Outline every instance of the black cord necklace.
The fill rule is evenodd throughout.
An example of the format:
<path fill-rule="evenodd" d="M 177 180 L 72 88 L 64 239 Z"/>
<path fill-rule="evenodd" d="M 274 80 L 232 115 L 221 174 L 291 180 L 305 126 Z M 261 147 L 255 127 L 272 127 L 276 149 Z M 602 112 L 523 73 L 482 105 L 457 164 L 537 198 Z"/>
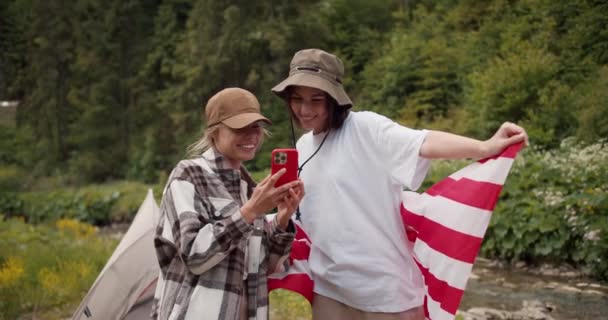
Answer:
<path fill-rule="evenodd" d="M 303 162 L 301 166 L 298 167 L 298 178 L 303 168 L 319 151 L 323 145 L 330 133 L 330 131 L 327 132 L 327 133 L 320 144 L 315 151 L 308 159 Z"/>
<path fill-rule="evenodd" d="M 329 128 L 327 133 L 313 154 L 310 156 L 298 167 L 298 171 L 297 176 L 300 177 L 300 174 L 304 167 L 319 151 L 323 145 L 329 135 L 330 135 L 331 129 L 330 130 Z M 290 117 L 290 121 L 292 133 L 292 142 L 294 149 L 296 144 L 295 141 L 295 133 L 292 119 Z M 301 221 L 301 213 L 298 205 L 298 207 L 296 211 L 296 220 Z"/>

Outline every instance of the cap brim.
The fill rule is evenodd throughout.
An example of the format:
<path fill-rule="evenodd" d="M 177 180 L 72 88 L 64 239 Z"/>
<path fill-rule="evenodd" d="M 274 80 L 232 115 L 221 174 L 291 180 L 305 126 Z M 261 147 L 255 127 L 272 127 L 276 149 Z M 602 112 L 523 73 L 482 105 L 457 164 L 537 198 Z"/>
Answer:
<path fill-rule="evenodd" d="M 226 119 L 220 122 L 229 127 L 234 129 L 238 129 L 243 128 L 257 121 L 262 121 L 270 125 L 273 123 L 270 120 L 258 113 L 242 113 Z"/>
<path fill-rule="evenodd" d="M 285 91 L 288 86 L 304 86 L 318 89 L 328 93 L 331 97 L 335 99 L 340 106 L 352 107 L 352 101 L 346 93 L 341 85 L 337 85 L 326 79 L 313 73 L 303 72 L 293 74 L 271 89 L 271 91 L 283 99 L 287 99 L 286 93 Z"/>

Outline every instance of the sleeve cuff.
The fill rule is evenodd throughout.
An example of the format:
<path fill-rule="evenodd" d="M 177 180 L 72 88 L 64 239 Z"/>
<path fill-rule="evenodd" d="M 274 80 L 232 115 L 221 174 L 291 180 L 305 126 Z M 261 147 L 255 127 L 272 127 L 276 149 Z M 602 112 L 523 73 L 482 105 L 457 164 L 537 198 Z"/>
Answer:
<path fill-rule="evenodd" d="M 250 234 L 253 230 L 254 229 L 252 225 L 248 223 L 247 222 L 242 215 L 241 211 L 237 210 L 231 217 L 233 222 L 235 226 L 238 231 L 245 235 Z"/>
<path fill-rule="evenodd" d="M 270 222 L 270 230 L 272 234 L 277 233 L 279 234 L 284 233 L 290 233 L 295 234 L 295 227 L 292 220 L 290 219 L 287 226 L 286 230 L 282 228 L 278 222 L 277 215 L 275 215 L 273 219 Z"/>

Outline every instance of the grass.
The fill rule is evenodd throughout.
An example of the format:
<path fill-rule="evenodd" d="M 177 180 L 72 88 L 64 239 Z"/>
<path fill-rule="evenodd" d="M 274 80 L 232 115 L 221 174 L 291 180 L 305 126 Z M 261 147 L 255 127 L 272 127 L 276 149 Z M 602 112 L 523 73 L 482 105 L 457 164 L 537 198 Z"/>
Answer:
<path fill-rule="evenodd" d="M 17 107 L 0 107 L 0 125 L 2 125 L 14 127 L 15 123 Z"/>
<path fill-rule="evenodd" d="M 282 289 L 271 291 L 269 298 L 270 310 L 270 320 L 303 320 L 312 318 L 312 314 L 310 304 L 305 298 L 298 294 Z"/>
<path fill-rule="evenodd" d="M 0 220 L 0 320 L 38 319 L 61 320 L 70 316 L 86 293 L 112 253 L 118 241 L 99 236 L 97 228 L 74 220 L 58 220 L 54 225 L 30 225 L 18 219 Z M 311 319 L 311 312 L 309 302 L 299 295 L 285 290 L 275 290 L 270 295 L 270 307 L 271 319 Z"/>
<path fill-rule="evenodd" d="M 0 220 L 0 320 L 31 319 L 64 319 L 70 316 L 74 308 L 86 293 L 118 242 L 99 238 L 95 227 L 73 220 L 58 220 L 54 225 L 30 225 L 18 219 Z"/>

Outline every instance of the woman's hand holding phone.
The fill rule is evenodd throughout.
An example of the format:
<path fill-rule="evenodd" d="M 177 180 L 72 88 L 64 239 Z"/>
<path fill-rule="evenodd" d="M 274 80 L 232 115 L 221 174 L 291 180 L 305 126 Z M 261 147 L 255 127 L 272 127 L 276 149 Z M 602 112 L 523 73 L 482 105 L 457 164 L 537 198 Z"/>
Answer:
<path fill-rule="evenodd" d="M 277 207 L 278 211 L 277 216 L 277 220 L 281 229 L 286 230 L 288 226 L 289 221 L 295 212 L 298 207 L 300 202 L 305 194 L 304 189 L 303 183 L 299 183 L 301 184 L 297 186 L 288 190 L 288 194 L 279 203 Z M 297 181 L 302 181 L 298 179 Z"/>
<path fill-rule="evenodd" d="M 288 208 L 293 205 L 293 201 L 299 197 L 300 200 L 303 195 L 303 183 L 299 179 L 287 183 L 277 187 L 275 187 L 276 182 L 285 174 L 286 169 L 282 169 L 277 172 L 266 177 L 257 185 L 251 197 L 241 208 L 241 213 L 243 217 L 248 223 L 252 223 L 255 218 L 262 217 L 269 211 L 278 206 L 282 202 L 286 203 L 284 208 Z M 294 191 L 294 195 L 290 193 Z M 290 189 L 295 189 L 291 191 Z"/>

